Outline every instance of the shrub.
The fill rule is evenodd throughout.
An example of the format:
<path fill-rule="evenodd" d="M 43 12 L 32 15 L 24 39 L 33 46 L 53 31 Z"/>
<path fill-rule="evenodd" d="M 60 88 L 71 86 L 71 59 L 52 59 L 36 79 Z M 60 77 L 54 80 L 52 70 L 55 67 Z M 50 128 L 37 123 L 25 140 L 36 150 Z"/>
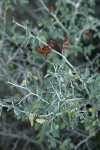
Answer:
<path fill-rule="evenodd" d="M 0 51 L 0 78 L 3 87 L 5 86 L 1 94 L 0 106 L 0 110 L 2 117 L 2 123 L 0 127 L 2 131 L 0 133 L 3 136 L 9 136 L 10 138 L 7 143 L 9 144 L 8 150 L 13 146 L 9 143 L 14 143 L 13 149 L 19 149 L 21 145 L 25 150 L 29 145 L 29 149 L 35 148 L 36 149 L 59 149 L 63 150 L 68 149 L 73 149 L 77 150 L 82 149 L 99 149 L 99 145 L 100 137 L 99 139 L 100 115 L 100 86 L 99 65 L 100 61 L 99 59 L 100 55 L 98 52 L 100 46 L 99 42 L 100 38 L 99 30 L 100 22 L 98 17 L 95 18 L 95 13 L 93 10 L 96 8 L 95 1 L 91 0 L 86 1 L 78 0 L 55 1 L 49 2 L 40 0 L 36 2 L 27 1 L 11 1 L 9 0 L 4 2 L 0 2 L 1 9 L 0 38 L 1 36 L 0 43 L 1 44 Z M 32 3 L 36 8 L 34 11 L 32 8 Z M 20 13 L 24 19 L 19 18 Z M 3 127 L 4 123 L 6 123 L 5 127 L 6 131 Z M 3 149 L 7 149 L 7 145 L 5 145 Z M 6 120 L 4 120 L 4 113 L 6 116 Z M 23 140 L 27 141 L 25 146 Z M 13 124 L 13 127 L 8 123 Z M 0 141 L 3 141 L 2 136 Z M 0 147 L 3 147 L 2 143 Z M 23 128 L 23 133 L 21 130 Z"/>

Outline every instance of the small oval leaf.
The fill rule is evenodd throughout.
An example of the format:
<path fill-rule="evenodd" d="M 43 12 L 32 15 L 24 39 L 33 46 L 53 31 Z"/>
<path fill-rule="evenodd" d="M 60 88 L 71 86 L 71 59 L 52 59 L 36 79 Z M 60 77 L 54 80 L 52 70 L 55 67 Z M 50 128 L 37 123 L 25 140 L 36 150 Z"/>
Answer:
<path fill-rule="evenodd" d="M 46 123 L 46 120 L 42 118 L 38 119 L 36 119 L 36 123 L 37 121 L 38 123 L 43 124 L 45 121 Z"/>

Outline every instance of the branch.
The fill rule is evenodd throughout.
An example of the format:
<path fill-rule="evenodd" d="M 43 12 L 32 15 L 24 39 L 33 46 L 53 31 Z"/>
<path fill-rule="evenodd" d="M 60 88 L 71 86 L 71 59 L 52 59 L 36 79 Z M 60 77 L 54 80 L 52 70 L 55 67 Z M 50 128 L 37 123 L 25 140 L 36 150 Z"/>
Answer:
<path fill-rule="evenodd" d="M 17 134 L 11 133 L 4 131 L 5 132 L 1 131 L 0 130 L 0 135 L 3 136 L 9 137 L 21 140 L 21 139 L 24 140 L 28 141 L 28 142 L 33 144 L 38 145 L 41 147 L 41 150 L 44 149 L 42 145 L 36 140 L 27 136 L 25 133 L 24 135 L 21 131 L 18 135 L 18 131 Z"/>
<path fill-rule="evenodd" d="M 23 89 L 29 92 L 28 96 L 27 94 L 24 98 L 22 98 L 18 104 L 19 104 L 25 99 L 29 96 L 31 95 L 35 96 L 39 98 L 44 102 L 48 104 L 49 104 L 49 103 L 37 94 L 36 94 L 32 92 L 26 87 L 24 87 L 20 85 L 15 84 L 10 82 L 5 82 L 19 88 Z"/>
<path fill-rule="evenodd" d="M 54 13 L 50 13 L 51 15 L 62 29 L 63 29 L 63 32 L 64 30 L 67 35 L 68 33 L 68 31 L 62 23 Z M 47 12 L 49 12 L 49 10 L 43 1 L 44 0 L 39 0 L 42 5 Z"/>
<path fill-rule="evenodd" d="M 91 135 L 89 136 L 80 142 L 76 145 L 74 150 L 77 150 L 82 144 L 87 142 L 92 136 Z"/>

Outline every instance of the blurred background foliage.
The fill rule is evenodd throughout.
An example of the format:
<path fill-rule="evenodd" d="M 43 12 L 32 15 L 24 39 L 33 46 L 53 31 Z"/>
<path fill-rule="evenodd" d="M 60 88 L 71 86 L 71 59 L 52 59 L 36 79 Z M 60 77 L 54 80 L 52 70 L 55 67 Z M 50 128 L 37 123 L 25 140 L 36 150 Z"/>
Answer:
<path fill-rule="evenodd" d="M 35 1 L 27 0 L 2 0 L 0 3 L 0 115 L 1 113 L 0 122 L 0 149 L 7 150 L 36 150 L 40 149 L 49 150 L 100 150 L 100 9 L 99 11 L 100 4 L 99 0 L 51 0 L 39 0 Z M 49 43 L 51 39 L 55 42 L 54 47 L 50 52 L 47 57 L 37 51 L 39 47 L 43 47 Z M 61 46 L 64 44 L 64 38 L 67 34 L 68 40 L 68 48 L 62 52 Z"/>

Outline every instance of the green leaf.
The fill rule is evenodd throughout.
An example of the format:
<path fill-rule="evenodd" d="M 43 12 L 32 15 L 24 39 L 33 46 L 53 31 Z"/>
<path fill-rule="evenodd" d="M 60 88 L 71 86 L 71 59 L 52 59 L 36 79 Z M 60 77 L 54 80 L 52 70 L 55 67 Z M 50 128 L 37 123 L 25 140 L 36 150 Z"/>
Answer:
<path fill-rule="evenodd" d="M 41 118 L 40 119 L 36 119 L 36 123 L 37 122 L 41 124 L 45 123 L 47 121 L 45 119 Z"/>
<path fill-rule="evenodd" d="M 53 139 L 51 142 L 51 147 L 55 148 L 57 144 Z"/>
<path fill-rule="evenodd" d="M 0 117 L 2 113 L 2 107 L 0 107 Z"/>
<path fill-rule="evenodd" d="M 59 125 L 55 125 L 55 129 L 58 129 L 59 127 Z"/>
<path fill-rule="evenodd" d="M 32 77 L 36 80 L 39 80 L 38 76 L 34 76 Z"/>
<path fill-rule="evenodd" d="M 7 111 L 9 111 L 13 108 L 12 104 L 11 106 L 7 108 Z"/>
<path fill-rule="evenodd" d="M 30 112 L 32 112 L 33 108 L 32 110 L 32 105 L 30 104 L 25 103 L 24 106 L 24 110 Z"/>
<path fill-rule="evenodd" d="M 86 68 L 85 73 L 85 77 L 88 77 L 90 74 L 89 68 Z"/>
<path fill-rule="evenodd" d="M 73 143 L 69 143 L 70 148 L 73 149 L 75 148 L 73 147 L 75 147 Z"/>
<path fill-rule="evenodd" d="M 33 114 L 30 114 L 29 117 L 29 119 L 31 126 L 32 127 L 34 123 L 33 121 L 34 117 Z"/>
<path fill-rule="evenodd" d="M 36 101 L 38 102 L 34 102 L 33 106 L 32 104 L 32 109 L 34 110 L 40 106 L 40 102 Z"/>
<path fill-rule="evenodd" d="M 11 102 L 11 99 L 7 98 L 2 100 L 5 102 Z"/>
<path fill-rule="evenodd" d="M 17 117 L 20 113 L 20 109 L 17 107 L 15 107 L 14 110 L 15 115 L 17 115 Z"/>
<path fill-rule="evenodd" d="M 41 47 L 45 45 L 46 43 L 47 45 L 47 41 L 45 37 L 41 36 L 38 38 L 40 38 L 39 43 L 40 48 Z M 44 43 L 45 43 L 45 44 L 44 45 Z"/>

